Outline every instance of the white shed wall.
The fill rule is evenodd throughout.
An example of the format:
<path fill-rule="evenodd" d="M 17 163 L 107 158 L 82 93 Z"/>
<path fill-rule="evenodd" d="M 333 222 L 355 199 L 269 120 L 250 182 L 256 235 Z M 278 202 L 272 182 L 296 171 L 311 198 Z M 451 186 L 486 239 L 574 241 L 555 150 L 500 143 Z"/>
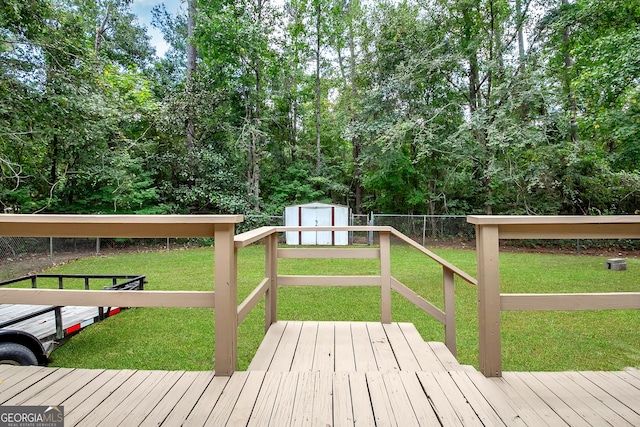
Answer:
<path fill-rule="evenodd" d="M 349 208 L 344 206 L 316 203 L 285 207 L 285 225 L 290 226 L 349 226 Z M 287 232 L 285 237 L 287 245 L 348 245 L 348 232 L 344 231 L 334 232 L 330 231 L 308 232 Z"/>

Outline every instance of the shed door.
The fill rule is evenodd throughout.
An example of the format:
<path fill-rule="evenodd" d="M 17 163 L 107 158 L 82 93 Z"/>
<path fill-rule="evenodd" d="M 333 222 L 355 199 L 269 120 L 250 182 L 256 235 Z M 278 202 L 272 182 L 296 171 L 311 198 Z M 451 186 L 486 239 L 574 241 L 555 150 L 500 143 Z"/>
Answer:
<path fill-rule="evenodd" d="M 332 207 L 310 208 L 301 207 L 301 225 L 314 227 L 319 226 L 332 226 Z M 302 232 L 302 245 L 332 245 L 332 235 L 330 231 L 323 231 L 321 232 Z"/>

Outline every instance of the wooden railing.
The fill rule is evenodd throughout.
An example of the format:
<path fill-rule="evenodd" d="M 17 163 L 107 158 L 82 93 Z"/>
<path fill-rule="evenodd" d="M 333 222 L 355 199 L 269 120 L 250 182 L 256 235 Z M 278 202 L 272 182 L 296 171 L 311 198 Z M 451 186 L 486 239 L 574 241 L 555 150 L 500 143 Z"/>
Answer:
<path fill-rule="evenodd" d="M 123 291 L 27 289 L 0 288 L 0 303 L 17 304 L 133 307 L 194 307 L 215 308 L 216 353 L 215 364 L 216 374 L 226 376 L 234 372 L 237 362 L 237 284 L 236 261 L 234 253 L 234 225 L 244 220 L 241 215 L 156 216 L 152 215 L 0 215 L 0 236 L 45 237 L 100 237 L 123 238 L 178 237 L 213 237 L 215 241 L 215 271 L 211 286 L 212 291 L 201 292 L 183 291 L 151 291 L 137 292 Z"/>
<path fill-rule="evenodd" d="M 482 373 L 488 377 L 498 377 L 502 375 L 501 343 L 501 311 L 567 310 L 640 309 L 640 292 L 576 294 L 504 294 L 500 293 L 499 239 L 640 239 L 640 216 L 469 216 L 467 221 L 476 225 L 476 237 L 478 270 L 479 362 Z"/>
<path fill-rule="evenodd" d="M 458 276 L 469 283 L 476 285 L 476 280 L 466 273 L 415 242 L 391 227 L 358 226 L 344 227 L 319 227 L 263 227 L 235 236 L 235 248 L 243 248 L 257 241 L 264 239 L 265 253 L 265 277 L 249 296 L 238 306 L 238 323 L 242 321 L 261 299 L 265 295 L 265 329 L 277 321 L 278 301 L 278 287 L 285 286 L 372 286 L 381 288 L 381 322 L 390 323 L 392 318 L 391 299 L 391 291 L 394 290 L 445 326 L 445 343 L 452 353 L 456 354 L 455 304 L 454 289 L 454 274 Z M 442 266 L 443 272 L 444 310 L 442 311 L 396 279 L 391 275 L 391 239 L 392 235 L 413 247 Z M 301 259 L 322 258 L 378 259 L 380 263 L 380 274 L 368 276 L 287 276 L 278 274 L 278 258 L 296 258 Z M 378 232 L 380 244 L 378 248 L 308 248 L 278 248 L 278 233 L 307 231 L 320 232 L 326 231 L 343 232 Z"/>

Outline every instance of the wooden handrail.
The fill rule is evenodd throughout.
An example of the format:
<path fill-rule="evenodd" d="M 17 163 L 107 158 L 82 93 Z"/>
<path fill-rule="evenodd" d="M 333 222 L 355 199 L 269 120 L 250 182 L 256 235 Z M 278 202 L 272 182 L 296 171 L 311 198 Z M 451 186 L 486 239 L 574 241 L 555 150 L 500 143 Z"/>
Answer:
<path fill-rule="evenodd" d="M 244 220 L 242 215 L 44 215 L 0 214 L 0 236 L 43 237 L 112 237 L 135 238 L 164 237 L 213 237 L 215 241 L 214 262 L 215 266 L 211 292 L 180 292 L 82 291 L 31 289 L 0 289 L 0 302 L 31 304 L 41 301 L 56 305 L 103 305 L 140 307 L 144 306 L 175 307 L 215 307 L 215 369 L 217 375 L 228 376 L 235 371 L 237 363 L 237 270 L 234 246 L 234 225 Z"/>
<path fill-rule="evenodd" d="M 391 290 L 394 290 L 445 326 L 445 343 L 452 353 L 456 354 L 454 274 L 473 285 L 477 285 L 477 280 L 465 272 L 391 227 L 385 226 L 284 226 L 286 227 L 263 227 L 243 233 L 235 237 L 235 248 L 241 248 L 263 239 L 266 240 L 265 274 L 266 278 L 255 288 L 238 309 L 238 317 L 241 322 L 255 305 L 262 295 L 266 296 L 265 313 L 265 328 L 277 320 L 277 287 L 282 286 L 373 286 L 381 288 L 381 322 L 386 323 L 391 322 Z M 441 265 L 443 270 L 443 286 L 446 310 L 442 311 L 424 299 L 393 277 L 390 270 L 390 238 L 391 234 L 408 244 Z M 298 259 L 323 258 L 380 259 L 380 275 L 356 276 L 291 276 L 277 275 L 278 258 L 294 258 Z M 380 248 L 328 248 L 324 247 L 284 248 L 277 248 L 277 234 L 291 232 L 315 232 L 337 231 L 346 232 L 380 232 Z"/>
<path fill-rule="evenodd" d="M 243 221 L 243 215 L 92 215 L 0 214 L 0 236 L 45 237 L 84 237 L 88 238 L 101 237 L 119 238 L 202 237 L 214 237 L 216 225 L 235 224 Z"/>
<path fill-rule="evenodd" d="M 209 291 L 146 291 L 82 290 L 34 289 L 0 288 L 0 301 L 5 304 L 30 304 L 37 305 L 82 306 L 141 307 L 203 308 L 215 308 L 215 292 Z"/>
<path fill-rule="evenodd" d="M 477 279 L 455 266 L 450 263 L 403 234 L 394 229 L 393 228 L 392 233 L 395 237 L 402 239 L 406 243 L 413 247 L 448 269 L 470 284 L 477 286 Z"/>
<path fill-rule="evenodd" d="M 502 375 L 501 341 L 500 337 L 501 323 L 500 311 L 567 310 L 640 309 L 640 293 L 635 292 L 615 293 L 569 294 L 501 294 L 500 289 L 499 254 L 499 239 L 564 239 L 568 238 L 595 239 L 624 238 L 640 238 L 640 216 L 496 216 L 472 215 L 467 217 L 468 222 L 476 225 L 476 245 L 478 276 L 479 366 L 483 374 L 488 377 L 498 377 Z"/>

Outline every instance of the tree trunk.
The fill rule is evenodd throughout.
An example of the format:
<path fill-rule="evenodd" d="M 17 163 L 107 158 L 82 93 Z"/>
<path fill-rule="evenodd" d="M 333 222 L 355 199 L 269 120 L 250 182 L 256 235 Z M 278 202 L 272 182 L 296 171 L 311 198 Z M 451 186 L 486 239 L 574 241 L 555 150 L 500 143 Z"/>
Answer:
<path fill-rule="evenodd" d="M 352 0 L 349 0 L 348 5 L 349 22 L 348 29 L 350 58 L 349 63 L 349 68 L 351 91 L 351 98 L 349 104 L 349 113 L 352 121 L 356 122 L 356 113 L 354 105 L 358 95 L 357 91 L 356 74 L 355 39 L 353 28 L 353 19 Z M 362 195 L 363 191 L 362 184 L 362 174 L 360 162 L 361 141 L 359 135 L 355 134 L 352 139 L 352 144 L 354 169 L 355 204 L 354 209 L 356 214 L 361 214 Z"/>
<path fill-rule="evenodd" d="M 194 34 L 196 22 L 196 0 L 188 0 L 187 37 L 188 35 L 187 46 L 186 84 L 188 93 L 192 91 L 193 87 L 193 80 L 197 67 L 196 63 L 197 55 L 194 38 Z M 186 129 L 186 137 L 185 144 L 190 157 L 192 156 L 194 146 L 195 134 L 195 115 L 192 104 L 191 99 L 187 100 L 187 116 L 185 125 Z"/>
<path fill-rule="evenodd" d="M 316 94 L 315 107 L 316 145 L 316 170 L 319 171 L 322 165 L 321 142 L 321 101 L 320 103 L 321 91 L 320 71 L 321 63 L 320 64 L 321 57 L 320 53 L 321 43 L 321 0 L 316 0 L 316 48 L 315 57 L 316 62 L 315 79 L 316 77 L 315 86 L 315 96 Z"/>
<path fill-rule="evenodd" d="M 99 55 L 103 39 L 103 35 L 106 30 L 107 23 L 110 16 L 110 5 L 107 5 L 105 16 L 100 26 L 96 28 L 94 46 L 95 53 Z"/>
<path fill-rule="evenodd" d="M 563 47 L 564 67 L 563 72 L 565 91 L 567 97 L 568 107 L 570 115 L 570 138 L 571 142 L 576 143 L 578 140 L 577 125 L 577 104 L 575 98 L 575 94 L 571 87 L 571 71 L 573 63 L 570 53 L 570 49 L 569 45 L 570 39 L 570 31 L 568 25 L 564 29 L 562 37 Z M 568 0 L 561 0 L 561 6 L 565 8 L 568 4 Z"/>

